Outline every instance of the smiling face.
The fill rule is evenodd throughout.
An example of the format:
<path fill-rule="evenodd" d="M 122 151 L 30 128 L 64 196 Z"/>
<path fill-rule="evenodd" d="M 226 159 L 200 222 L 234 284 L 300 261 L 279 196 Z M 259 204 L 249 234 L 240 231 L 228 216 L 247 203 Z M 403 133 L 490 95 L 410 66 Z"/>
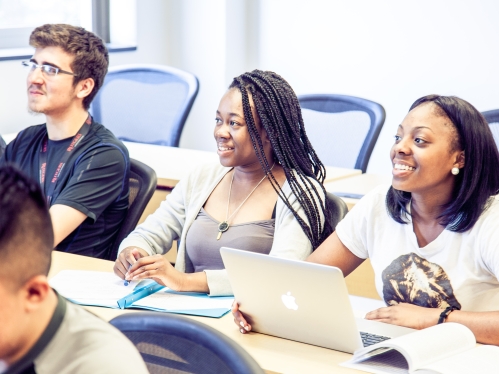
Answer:
<path fill-rule="evenodd" d="M 254 149 L 251 140 L 247 125 L 244 116 L 241 93 L 238 89 L 234 88 L 227 91 L 221 99 L 216 115 L 216 123 L 214 131 L 214 136 L 217 143 L 217 151 L 222 165 L 227 167 L 248 166 L 255 166 L 261 167 Z M 250 94 L 249 99 L 253 116 L 259 134 L 262 140 L 265 154 L 269 161 L 271 158 L 271 147 L 266 132 L 261 125 L 255 109 L 253 101 Z"/>
<path fill-rule="evenodd" d="M 464 164 L 464 152 L 456 148 L 458 134 L 453 124 L 437 105 L 429 103 L 421 105 L 410 111 L 398 128 L 394 144 L 391 149 L 392 169 L 393 178 L 392 185 L 395 189 L 418 194 L 444 194 L 450 198 L 456 177 L 450 172 L 453 167 L 463 168 Z"/>
<path fill-rule="evenodd" d="M 50 115 L 57 114 L 65 111 L 77 103 L 77 89 L 73 84 L 73 76 L 60 73 L 54 76 L 49 76 L 38 67 L 34 70 L 29 72 L 27 79 L 28 107 L 30 111 Z M 40 65 L 44 64 L 53 66 L 72 73 L 71 64 L 75 58 L 73 56 L 65 52 L 59 47 L 52 47 L 36 48 L 35 52 L 31 60 Z"/>

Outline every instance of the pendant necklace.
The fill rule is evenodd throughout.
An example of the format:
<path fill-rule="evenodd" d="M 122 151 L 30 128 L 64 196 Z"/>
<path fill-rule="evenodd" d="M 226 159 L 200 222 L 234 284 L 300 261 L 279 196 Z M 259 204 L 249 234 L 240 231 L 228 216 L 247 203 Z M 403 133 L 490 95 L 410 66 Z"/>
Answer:
<path fill-rule="evenodd" d="M 249 194 L 230 216 L 228 215 L 229 211 L 230 198 L 231 194 L 232 186 L 235 173 L 235 169 L 231 180 L 231 181 L 229 189 L 229 193 L 227 207 L 226 217 L 225 221 L 219 223 L 218 228 L 219 231 L 217 236 L 217 240 L 220 240 L 221 237 L 223 232 L 225 232 L 229 229 L 229 225 L 228 221 L 235 215 L 257 188 L 264 180 L 267 176 L 268 175 L 264 175 L 264 176 L 253 189 Z M 270 169 L 270 171 L 272 170 L 275 164 L 275 162 Z"/>

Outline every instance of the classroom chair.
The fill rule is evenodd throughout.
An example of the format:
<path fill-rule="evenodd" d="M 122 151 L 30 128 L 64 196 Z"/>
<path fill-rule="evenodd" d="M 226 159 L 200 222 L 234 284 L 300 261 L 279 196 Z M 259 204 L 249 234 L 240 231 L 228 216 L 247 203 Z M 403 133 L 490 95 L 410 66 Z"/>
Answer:
<path fill-rule="evenodd" d="M 495 140 L 496 144 L 499 149 L 499 109 L 494 109 L 496 110 L 493 110 L 482 112 L 482 114 L 485 118 L 489 124 L 491 130 Z"/>
<path fill-rule="evenodd" d="M 326 197 L 330 203 L 330 210 L 329 215 L 330 213 L 329 219 L 333 228 L 334 229 L 341 220 L 345 217 L 348 212 L 348 207 L 344 201 L 339 197 L 330 192 L 326 192 Z"/>
<path fill-rule="evenodd" d="M 123 239 L 127 237 L 129 233 L 133 231 L 153 194 L 156 188 L 157 182 L 157 177 L 155 171 L 145 164 L 134 159 L 130 159 L 129 197 L 129 207 L 128 211 L 109 254 L 108 259 L 113 261 L 116 260 L 119 246 Z"/>
<path fill-rule="evenodd" d="M 192 74 L 168 66 L 147 64 L 126 65 L 110 68 L 107 74 L 103 85 L 93 101 L 91 112 L 95 120 L 108 128 L 121 140 L 178 147 L 182 130 L 198 92 L 199 86 L 198 79 Z"/>
<path fill-rule="evenodd" d="M 302 95 L 298 97 L 302 111 L 306 132 L 312 145 L 323 163 L 328 166 L 359 169 L 365 173 L 375 144 L 385 120 L 385 110 L 380 104 L 361 98 L 350 96 L 331 94 L 313 94 L 311 95 Z"/>
<path fill-rule="evenodd" d="M 247 374 L 254 373 L 263 374 L 263 371 L 252 357 L 241 347 L 227 336 L 204 324 L 188 318 L 177 315 L 144 312 L 120 315 L 109 322 L 117 328 L 133 342 L 141 354 L 148 368 L 151 373 L 194 373 L 216 374 L 233 373 Z"/>

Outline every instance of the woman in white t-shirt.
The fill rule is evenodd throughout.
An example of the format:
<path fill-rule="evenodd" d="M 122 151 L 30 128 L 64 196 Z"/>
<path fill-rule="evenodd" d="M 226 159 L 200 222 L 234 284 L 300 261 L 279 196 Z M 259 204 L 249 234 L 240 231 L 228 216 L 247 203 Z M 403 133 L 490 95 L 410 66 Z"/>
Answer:
<path fill-rule="evenodd" d="M 337 227 L 335 232 L 314 252 L 309 256 L 308 261 L 340 267 L 346 276 L 369 257 L 375 273 L 376 289 L 388 306 L 372 311 L 365 316 L 369 319 L 419 329 L 447 321 L 462 323 L 471 329 L 480 343 L 499 344 L 499 202 L 493 196 L 499 193 L 499 153 L 486 120 L 472 105 L 460 98 L 430 95 L 419 99 L 412 105 L 410 111 L 398 128 L 390 155 L 393 167 L 392 186 L 379 187 L 363 198 Z M 243 333 L 251 329 L 235 306 L 233 311 L 237 323 L 241 324 Z"/>

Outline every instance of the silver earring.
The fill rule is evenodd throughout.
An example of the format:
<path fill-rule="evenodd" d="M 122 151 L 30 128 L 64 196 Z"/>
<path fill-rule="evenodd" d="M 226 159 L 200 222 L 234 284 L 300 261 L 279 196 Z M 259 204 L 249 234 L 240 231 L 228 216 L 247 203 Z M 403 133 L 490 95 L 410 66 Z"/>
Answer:
<path fill-rule="evenodd" d="M 460 171 L 459 168 L 455 167 L 451 169 L 451 173 L 454 175 L 458 175 Z"/>

